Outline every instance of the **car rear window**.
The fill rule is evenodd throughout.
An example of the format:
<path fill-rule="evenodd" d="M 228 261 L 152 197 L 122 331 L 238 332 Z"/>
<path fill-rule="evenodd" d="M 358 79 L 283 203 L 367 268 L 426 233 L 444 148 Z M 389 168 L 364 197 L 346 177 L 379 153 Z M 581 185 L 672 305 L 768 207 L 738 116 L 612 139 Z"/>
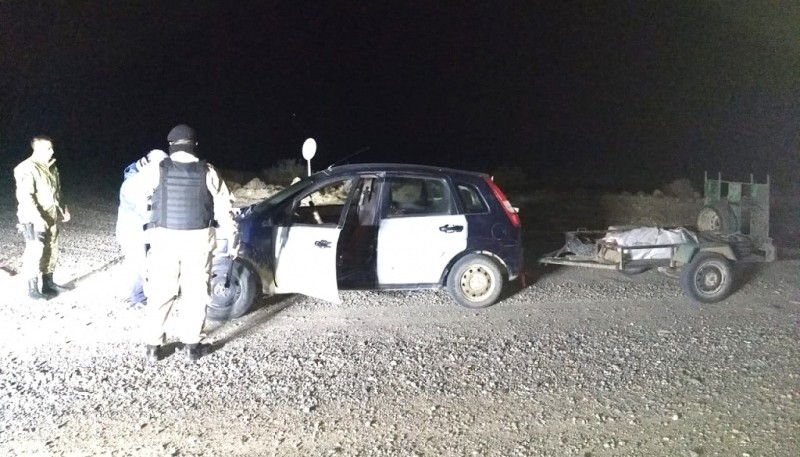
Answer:
<path fill-rule="evenodd" d="M 479 214 L 488 212 L 488 207 L 480 192 L 474 186 L 458 183 L 456 186 L 459 197 L 463 205 L 465 214 Z"/>

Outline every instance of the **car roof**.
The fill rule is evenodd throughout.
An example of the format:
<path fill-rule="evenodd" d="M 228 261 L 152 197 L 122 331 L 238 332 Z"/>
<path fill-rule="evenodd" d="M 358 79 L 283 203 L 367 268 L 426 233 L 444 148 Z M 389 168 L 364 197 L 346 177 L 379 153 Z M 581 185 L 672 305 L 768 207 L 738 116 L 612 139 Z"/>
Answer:
<path fill-rule="evenodd" d="M 445 174 L 451 176 L 461 176 L 477 178 L 481 178 L 490 177 L 486 173 L 427 165 L 395 163 L 363 163 L 361 164 L 350 164 L 330 167 L 317 173 L 329 176 L 341 175 L 353 173 L 367 173 L 371 172 L 376 173 L 389 172 L 430 173 Z"/>

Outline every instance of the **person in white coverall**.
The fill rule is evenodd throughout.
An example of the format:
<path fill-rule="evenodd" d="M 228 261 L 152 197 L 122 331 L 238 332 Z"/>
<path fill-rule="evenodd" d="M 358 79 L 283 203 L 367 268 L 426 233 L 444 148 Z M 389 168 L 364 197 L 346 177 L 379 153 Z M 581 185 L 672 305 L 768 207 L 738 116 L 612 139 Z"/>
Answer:
<path fill-rule="evenodd" d="M 151 216 L 146 236 L 150 244 L 147 261 L 147 278 L 145 291 L 148 301 L 144 335 L 147 359 L 154 361 L 162 359 L 166 333 L 166 322 L 175 301 L 179 296 L 181 302 L 177 332 L 190 360 L 196 360 L 208 353 L 211 347 L 201 341 L 206 315 L 206 307 L 210 302 L 210 278 L 213 252 L 216 244 L 216 226 L 235 235 L 237 231 L 232 210 L 233 201 L 229 190 L 215 168 L 195 155 L 197 144 L 195 131 L 186 125 L 177 125 L 168 135 L 170 155 L 156 167 L 141 171 L 151 202 Z"/>
<path fill-rule="evenodd" d="M 123 277 L 121 283 L 121 293 L 128 307 L 132 309 L 142 308 L 146 302 L 146 297 L 144 293 L 144 283 L 145 279 L 147 243 L 145 239 L 144 227 L 149 221 L 149 203 L 147 199 L 148 191 L 143 180 L 141 171 L 148 167 L 157 168 L 159 163 L 168 156 L 163 150 L 153 149 L 145 156 L 127 166 L 123 174 L 123 182 L 120 188 L 118 214 L 116 224 L 116 238 L 123 255 Z"/>

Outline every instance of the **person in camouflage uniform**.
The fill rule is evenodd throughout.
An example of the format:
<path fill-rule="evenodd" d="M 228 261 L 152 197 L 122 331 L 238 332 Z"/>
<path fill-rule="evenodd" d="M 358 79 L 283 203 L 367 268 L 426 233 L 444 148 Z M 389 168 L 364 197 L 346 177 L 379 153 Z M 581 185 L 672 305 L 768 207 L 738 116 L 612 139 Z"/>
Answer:
<path fill-rule="evenodd" d="M 28 295 L 35 300 L 47 299 L 67 290 L 53 281 L 53 274 L 58 258 L 59 223 L 70 221 L 70 214 L 68 208 L 63 202 L 62 198 L 59 173 L 55 164 L 53 142 L 49 137 L 41 135 L 33 138 L 31 142 L 32 150 L 31 156 L 19 164 L 14 169 L 18 207 L 17 213 L 20 231 L 25 238 L 26 244 L 23 256 L 22 274 L 28 279 Z M 42 287 L 39 291 L 39 277 L 40 273 L 42 278 Z"/>

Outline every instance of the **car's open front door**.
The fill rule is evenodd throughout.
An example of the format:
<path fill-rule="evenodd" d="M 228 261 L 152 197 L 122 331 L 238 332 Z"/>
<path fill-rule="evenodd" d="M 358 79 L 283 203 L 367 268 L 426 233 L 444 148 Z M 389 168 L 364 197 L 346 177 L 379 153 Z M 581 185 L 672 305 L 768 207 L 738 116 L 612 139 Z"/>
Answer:
<path fill-rule="evenodd" d="M 297 293 L 311 296 L 336 303 L 340 302 L 337 284 L 336 269 L 336 256 L 338 240 L 340 229 L 336 226 L 322 226 L 295 225 L 288 227 L 280 227 L 277 231 L 275 284 L 277 293 Z"/>
<path fill-rule="evenodd" d="M 352 186 L 350 177 L 328 183 L 314 189 L 294 202 L 290 217 L 285 226 L 277 227 L 275 233 L 275 279 L 276 293 L 297 293 L 311 296 L 336 303 L 340 302 L 337 281 L 337 249 L 341 227 L 342 212 L 346 205 Z"/>

